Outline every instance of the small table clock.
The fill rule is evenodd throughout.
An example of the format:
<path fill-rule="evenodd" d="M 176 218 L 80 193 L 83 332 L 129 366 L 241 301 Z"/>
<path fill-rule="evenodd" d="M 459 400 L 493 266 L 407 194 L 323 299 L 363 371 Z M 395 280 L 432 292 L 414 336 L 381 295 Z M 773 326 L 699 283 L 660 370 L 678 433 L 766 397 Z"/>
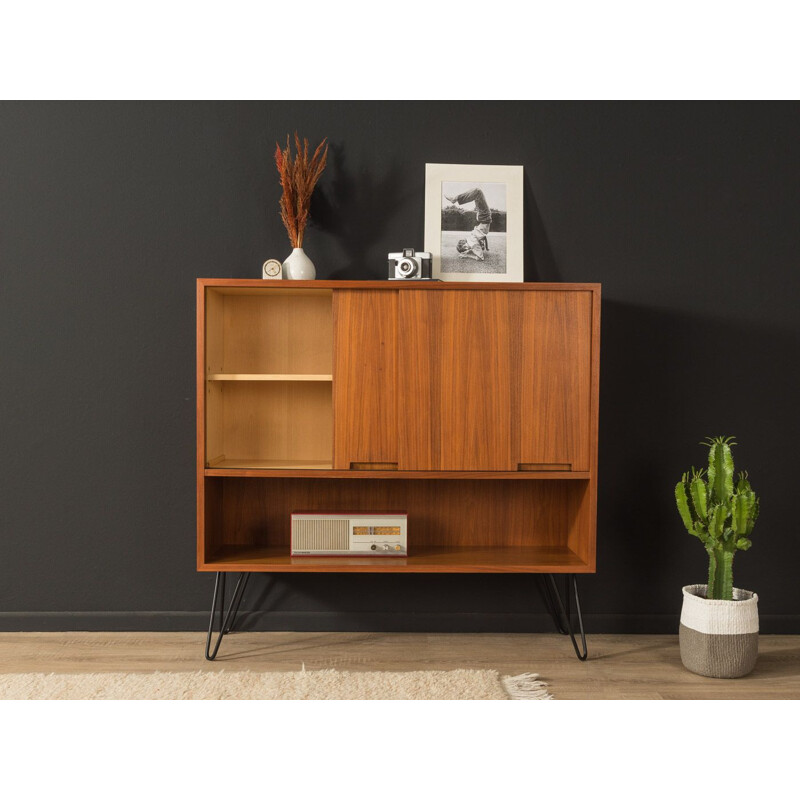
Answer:
<path fill-rule="evenodd" d="M 282 266 L 281 262 L 275 259 L 270 259 L 265 261 L 262 267 L 262 279 L 282 279 Z"/>

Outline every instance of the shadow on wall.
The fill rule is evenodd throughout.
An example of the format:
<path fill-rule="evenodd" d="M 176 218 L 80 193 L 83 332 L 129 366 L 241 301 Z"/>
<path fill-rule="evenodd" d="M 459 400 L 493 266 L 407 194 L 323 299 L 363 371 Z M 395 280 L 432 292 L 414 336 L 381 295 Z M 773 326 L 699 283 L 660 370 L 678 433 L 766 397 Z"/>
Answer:
<path fill-rule="evenodd" d="M 524 258 L 524 282 L 559 282 L 563 280 L 556 263 L 529 178 L 526 173 L 524 184 L 524 216 L 523 220 L 524 238 L 523 246 Z"/>
<path fill-rule="evenodd" d="M 317 188 L 312 197 L 311 216 L 313 228 L 329 237 L 343 251 L 346 266 L 334 270 L 326 279 L 381 280 L 387 278 L 386 253 L 415 242 L 422 248 L 424 239 L 424 192 L 423 188 L 407 188 L 408 180 L 401 162 L 395 160 L 381 176 L 364 167 L 356 173 L 348 169 L 344 145 L 330 142 L 328 169 L 332 176 Z M 558 270 L 530 182 L 526 176 L 524 186 L 524 281 L 558 282 L 563 279 Z M 415 205 L 414 225 L 398 238 L 393 226 L 398 224 L 399 212 L 411 203 Z"/>
<path fill-rule="evenodd" d="M 401 163 L 395 160 L 381 177 L 363 167 L 357 174 L 348 170 L 344 148 L 341 144 L 329 143 L 329 166 L 334 177 L 312 195 L 311 216 L 317 228 L 328 234 L 345 251 L 347 266 L 336 270 L 328 276 L 329 279 L 372 280 L 386 278 L 387 223 L 411 198 L 424 202 L 417 192 L 402 192 L 403 174 Z M 376 259 L 375 252 L 381 253 Z M 409 235 L 409 241 L 415 238 Z"/>
<path fill-rule="evenodd" d="M 708 452 L 698 444 L 706 435 L 735 434 L 740 444 L 734 451 L 737 469 L 748 469 L 764 503 L 752 550 L 735 562 L 736 585 L 769 592 L 763 599 L 763 614 L 769 614 L 769 607 L 792 608 L 790 575 L 774 574 L 780 564 L 800 558 L 800 538 L 784 523 L 794 519 L 792 479 L 786 469 L 786 442 L 800 440 L 800 423 L 793 406 L 800 393 L 799 372 L 785 367 L 800 362 L 800 343 L 790 333 L 737 321 L 604 301 L 602 310 L 598 535 L 598 577 L 584 582 L 588 608 L 609 613 L 678 613 L 681 585 L 706 581 L 707 559 L 700 543 L 685 531 L 674 507 L 674 485 L 689 465 L 704 466 Z M 664 598 L 673 597 L 674 604 L 664 607 Z"/>

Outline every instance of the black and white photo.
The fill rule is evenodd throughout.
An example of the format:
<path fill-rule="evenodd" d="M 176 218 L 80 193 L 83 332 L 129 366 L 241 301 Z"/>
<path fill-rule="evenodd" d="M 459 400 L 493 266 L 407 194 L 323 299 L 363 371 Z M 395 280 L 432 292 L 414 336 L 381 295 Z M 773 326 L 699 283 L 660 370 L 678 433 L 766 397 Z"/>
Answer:
<path fill-rule="evenodd" d="M 466 281 L 522 281 L 522 167 L 427 164 L 426 169 L 426 224 L 425 233 L 426 249 L 432 253 L 434 276 L 443 280 Z"/>
<path fill-rule="evenodd" d="M 468 273 L 485 272 L 506 274 L 506 185 L 501 183 L 442 182 L 442 195 L 441 272 L 446 273 Z"/>

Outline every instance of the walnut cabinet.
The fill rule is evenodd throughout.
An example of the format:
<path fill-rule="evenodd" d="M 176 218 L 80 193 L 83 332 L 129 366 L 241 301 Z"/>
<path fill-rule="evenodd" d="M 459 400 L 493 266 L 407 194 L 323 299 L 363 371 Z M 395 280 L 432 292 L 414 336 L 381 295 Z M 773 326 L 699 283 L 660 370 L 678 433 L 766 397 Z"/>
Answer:
<path fill-rule="evenodd" d="M 489 284 L 314 281 L 199 280 L 197 289 L 198 449 L 198 569 L 202 571 L 421 572 L 591 572 L 595 570 L 600 287 L 596 284 Z M 289 519 L 294 510 L 407 511 L 409 519 L 409 557 L 402 559 L 289 557 Z"/>

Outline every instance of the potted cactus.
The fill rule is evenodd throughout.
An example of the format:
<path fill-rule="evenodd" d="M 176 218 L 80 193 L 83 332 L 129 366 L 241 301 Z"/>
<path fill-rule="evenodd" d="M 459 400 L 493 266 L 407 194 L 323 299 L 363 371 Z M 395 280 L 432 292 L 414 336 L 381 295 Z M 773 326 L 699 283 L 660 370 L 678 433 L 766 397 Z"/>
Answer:
<path fill-rule="evenodd" d="M 685 473 L 675 487 L 675 498 L 682 521 L 690 534 L 697 537 L 705 548 L 709 558 L 708 583 L 684 586 L 679 636 L 682 662 L 687 669 L 704 676 L 732 678 L 746 675 L 755 667 L 758 651 L 758 627 L 757 594 L 733 587 L 733 563 L 735 554 L 750 549 L 753 528 L 759 513 L 759 499 L 751 488 L 746 472 L 740 472 L 735 483 L 731 447 L 735 445 L 734 437 L 714 437 L 701 443 L 709 447 L 708 468 Z"/>

